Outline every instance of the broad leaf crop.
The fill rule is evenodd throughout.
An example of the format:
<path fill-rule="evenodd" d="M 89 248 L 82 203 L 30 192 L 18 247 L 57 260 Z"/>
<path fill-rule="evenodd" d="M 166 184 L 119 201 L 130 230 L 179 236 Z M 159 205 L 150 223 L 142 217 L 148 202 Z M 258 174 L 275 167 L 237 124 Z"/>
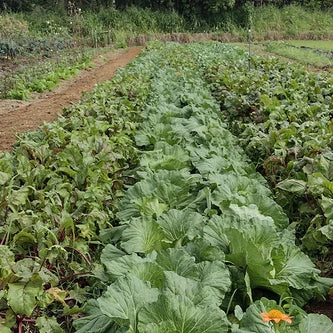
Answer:
<path fill-rule="evenodd" d="M 323 245 L 329 244 L 332 240 L 331 233 L 327 231 L 330 222 L 326 217 L 327 213 L 320 204 L 322 194 L 331 199 L 333 191 L 331 166 L 332 144 L 332 86 L 333 80 L 331 75 L 309 73 L 302 68 L 273 59 L 253 58 L 253 71 L 248 72 L 245 55 L 227 59 L 220 54 L 226 47 L 209 46 L 209 51 L 200 52 L 198 48 L 193 47 L 194 52 L 199 60 L 211 89 L 218 101 L 231 131 L 240 138 L 240 143 L 276 191 L 278 200 L 293 221 L 298 222 L 297 231 L 305 249 L 309 251 L 320 250 L 325 254 L 326 249 Z M 321 220 L 316 217 L 321 215 Z"/>
<path fill-rule="evenodd" d="M 137 182 L 129 187 L 120 203 L 117 215 L 120 221 L 119 227 L 105 231 L 105 246 L 101 258 L 109 284 L 106 292 L 98 299 L 100 314 L 105 314 L 118 326 L 112 326 L 115 332 L 228 332 L 233 328 L 225 313 L 233 309 L 246 308 L 264 292 L 276 299 L 292 299 L 297 306 L 302 306 L 315 296 L 323 297 L 333 281 L 321 278 L 313 263 L 295 244 L 294 231 L 281 207 L 275 202 L 264 178 L 257 173 L 238 143 L 237 139 L 227 131 L 219 113 L 219 108 L 200 76 L 200 71 L 193 62 L 193 58 L 187 57 L 188 65 L 183 60 L 191 46 L 168 45 L 164 50 L 166 65 L 158 70 L 153 81 L 150 102 L 143 114 L 144 122 L 136 134 L 136 142 L 142 151 L 139 157 L 139 166 L 136 171 Z M 239 317 L 235 330 L 247 332 L 261 322 L 264 332 L 269 332 L 270 325 L 263 323 L 259 311 L 256 318 L 247 325 L 247 312 Z M 81 331 L 92 326 L 82 326 L 83 318 L 77 324 Z M 294 327 L 298 330 L 298 321 Z"/>
<path fill-rule="evenodd" d="M 72 331 L 69 317 L 75 317 L 74 326 L 77 332 L 158 333 L 272 332 L 271 324 L 263 322 L 260 313 L 275 308 L 295 317 L 291 326 L 283 326 L 286 333 L 318 328 L 331 330 L 328 318 L 315 315 L 310 317 L 300 308 L 314 298 L 323 299 L 333 283 L 331 279 L 324 278 L 309 258 L 297 245 L 296 233 L 301 233 L 287 218 L 288 204 L 311 193 L 316 200 L 316 217 L 304 231 L 303 244 L 310 246 L 318 239 L 322 245 L 332 236 L 331 155 L 312 153 L 324 135 L 330 101 L 317 96 L 325 89 L 317 86 L 307 98 L 314 102 L 305 110 L 320 122 L 318 136 L 314 136 L 305 114 L 293 105 L 304 99 L 302 82 L 289 79 L 286 68 L 277 67 L 275 61 L 259 62 L 258 66 L 264 78 L 250 74 L 262 94 L 253 93 L 250 82 L 243 72 L 232 70 L 231 61 L 236 61 L 238 70 L 243 64 L 243 52 L 213 43 L 182 46 L 175 44 L 150 46 L 133 64 L 118 73 L 112 83 L 106 83 L 77 105 L 70 109 L 54 124 L 44 125 L 39 131 L 25 134 L 15 146 L 13 154 L 2 154 L 0 161 L 0 206 L 4 209 L 0 214 L 0 287 L 1 305 L 6 313 L 0 318 L 0 326 L 5 332 L 29 319 L 39 330 Z M 267 181 L 258 173 L 249 158 L 266 162 L 258 166 L 275 186 L 278 182 L 279 200 L 285 210 L 277 203 Z M 272 94 L 268 83 L 270 76 L 277 87 Z M 227 115 L 225 120 L 220 111 L 221 102 Z M 303 205 L 301 214 L 311 214 Z M 305 75 L 300 69 L 293 74 Z M 240 137 L 232 135 L 227 126 Z M 323 109 L 315 106 L 324 102 Z"/>

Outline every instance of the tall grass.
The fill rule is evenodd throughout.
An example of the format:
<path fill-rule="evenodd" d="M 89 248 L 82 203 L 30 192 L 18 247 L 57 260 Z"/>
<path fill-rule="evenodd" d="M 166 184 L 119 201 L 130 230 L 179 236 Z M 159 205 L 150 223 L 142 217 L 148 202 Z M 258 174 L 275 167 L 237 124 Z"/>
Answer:
<path fill-rule="evenodd" d="M 279 32 L 280 35 L 285 38 L 317 38 L 319 39 L 333 37 L 333 12 L 331 11 L 310 10 L 299 6 L 291 5 L 283 8 L 279 8 L 272 6 L 267 6 L 253 10 L 253 29 L 260 37 L 270 32 Z"/>
<path fill-rule="evenodd" d="M 133 7 L 128 8 L 123 11 L 118 11 L 111 7 L 107 8 L 101 8 L 98 12 L 88 11 L 82 11 L 78 15 L 70 16 L 63 7 L 59 6 L 52 9 L 52 11 L 37 7 L 32 12 L 23 14 L 6 14 L 0 16 L 0 28 L 2 22 L 6 22 L 3 17 L 16 19 L 15 27 L 20 26 L 17 22 L 21 21 L 24 27 L 28 26 L 28 35 L 33 36 L 47 36 L 58 35 L 75 39 L 91 45 L 96 37 L 102 42 L 105 37 L 104 32 L 109 31 L 108 36 L 112 37 L 113 43 L 117 46 L 126 46 L 126 40 L 142 34 L 175 33 L 192 33 L 201 32 L 217 34 L 227 33 L 232 36 L 232 40 L 245 40 L 247 36 L 247 28 L 251 19 L 254 38 L 258 40 L 268 39 L 333 39 L 333 9 L 329 11 L 312 10 L 293 5 L 282 8 L 271 6 L 249 8 L 244 7 L 224 12 L 204 18 L 192 17 L 185 18 L 173 11 L 155 11 Z M 252 11 L 252 20 L 248 13 Z M 14 26 L 13 30 L 18 31 Z"/>

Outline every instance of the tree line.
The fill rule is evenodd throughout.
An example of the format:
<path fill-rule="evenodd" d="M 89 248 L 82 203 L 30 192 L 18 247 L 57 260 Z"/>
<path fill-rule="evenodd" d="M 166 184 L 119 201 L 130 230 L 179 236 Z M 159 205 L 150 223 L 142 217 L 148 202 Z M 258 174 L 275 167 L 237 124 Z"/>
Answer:
<path fill-rule="evenodd" d="M 148 8 L 154 10 L 173 10 L 186 17 L 197 16 L 203 17 L 207 15 L 216 14 L 220 13 L 224 11 L 242 7 L 246 4 L 250 4 L 254 6 L 260 6 L 269 5 L 282 6 L 294 4 L 312 8 L 323 9 L 332 8 L 332 0 L 245 0 L 70 0 L 0 0 L 0 9 L 4 10 L 21 11 L 28 11 L 33 10 L 37 5 L 46 9 L 51 9 L 55 6 L 66 8 L 74 3 L 79 8 L 87 10 L 99 10 L 103 8 L 112 6 L 119 10 L 122 10 L 130 6 L 135 6 L 143 8 Z"/>

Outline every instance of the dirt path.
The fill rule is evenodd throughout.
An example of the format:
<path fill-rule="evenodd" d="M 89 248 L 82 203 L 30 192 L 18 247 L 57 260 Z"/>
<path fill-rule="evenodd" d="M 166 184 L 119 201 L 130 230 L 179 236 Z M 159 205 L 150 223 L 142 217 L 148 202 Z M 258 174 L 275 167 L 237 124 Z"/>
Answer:
<path fill-rule="evenodd" d="M 0 151 L 9 151 L 12 144 L 16 141 L 15 137 L 15 133 L 22 133 L 26 131 L 36 129 L 41 123 L 53 121 L 57 119 L 58 115 L 66 107 L 80 99 L 82 92 L 92 91 L 96 84 L 111 79 L 114 75 L 116 70 L 126 65 L 136 56 L 140 53 L 141 47 L 134 47 L 126 50 L 111 52 L 98 57 L 94 61 L 95 68 L 80 72 L 80 74 L 68 80 L 64 81 L 57 87 L 55 91 L 42 94 L 36 94 L 34 98 L 28 102 L 9 100 L 4 100 L 0 101 Z"/>

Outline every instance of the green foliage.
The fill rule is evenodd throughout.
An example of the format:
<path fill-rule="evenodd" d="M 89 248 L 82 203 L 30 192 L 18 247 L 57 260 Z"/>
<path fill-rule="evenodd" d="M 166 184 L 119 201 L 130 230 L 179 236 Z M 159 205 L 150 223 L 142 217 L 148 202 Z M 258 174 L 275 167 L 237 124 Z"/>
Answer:
<path fill-rule="evenodd" d="M 272 324 L 262 322 L 261 312 L 276 308 L 295 317 L 292 325 L 280 326 L 288 333 L 317 328 L 332 330 L 329 318 L 318 315 L 309 316 L 300 308 L 314 298 L 323 299 L 333 283 L 332 279 L 324 278 L 307 255 L 296 245 L 295 224 L 290 225 L 286 214 L 275 201 L 268 184 L 251 163 L 249 158 L 264 158 L 273 151 L 285 158 L 291 147 L 282 143 L 305 143 L 295 155 L 302 156 L 307 163 L 294 170 L 278 168 L 279 174 L 267 173 L 277 185 L 287 173 L 280 187 L 282 205 L 298 199 L 309 189 L 317 194 L 318 204 L 328 222 L 333 218 L 333 201 L 331 197 L 332 153 L 305 155 L 317 145 L 324 150 L 330 138 L 326 132 L 315 134 L 308 118 L 311 111 L 311 122 L 317 121 L 323 130 L 331 119 L 326 114 L 330 108 L 331 85 L 328 77 L 312 76 L 301 69 L 270 60 L 254 59 L 255 69 L 251 74 L 245 72 L 247 58 L 239 49 L 215 43 L 187 45 L 153 43 L 130 66 L 119 71 L 113 81 L 100 86 L 77 105 L 66 111 L 57 122 L 43 126 L 40 130 L 21 136 L 12 153 L 0 154 L 0 206 L 4 208 L 0 215 L 0 257 L 1 305 L 7 316 L 0 323 L 6 332 L 25 316 L 36 319 L 36 325 L 41 330 L 64 331 L 64 321 L 60 327 L 56 321 L 83 312 L 87 315 L 74 321 L 76 332 L 154 332 L 163 333 L 272 332 Z M 329 223 L 313 230 L 330 236 L 331 228 Z M 293 104 L 312 101 L 308 109 L 298 110 Z M 284 131 L 290 123 L 301 131 L 291 130 L 291 134 Z M 273 135 L 265 129 L 274 126 L 279 135 Z M 253 87 L 266 93 L 252 95 Z M 277 137 L 279 142 L 277 147 L 268 145 Z M 266 120 L 266 126 L 260 135 L 257 131 Z M 301 92 L 310 85 L 311 89 L 306 91 L 307 100 Z M 232 135 L 227 126 L 238 133 L 238 137 Z M 221 104 L 212 96 L 211 88 Z M 76 305 L 67 302 L 72 299 Z"/>
<path fill-rule="evenodd" d="M 163 54 L 163 66 L 160 65 L 152 82 L 150 100 L 143 115 L 144 120 L 136 135 L 136 141 L 143 151 L 136 173 L 138 181 L 127 190 L 119 205 L 118 215 L 120 226 L 104 231 L 109 237 L 102 237 L 106 245 L 102 252 L 101 261 L 105 268 L 104 282 L 109 285 L 106 292 L 96 300 L 99 306 L 94 317 L 105 318 L 99 332 L 106 332 L 110 325 L 115 332 L 129 331 L 142 332 L 228 332 L 232 326 L 225 313 L 231 310 L 250 307 L 234 324 L 236 331 L 248 328 L 252 331 L 259 323 L 265 330 L 271 325 L 263 323 L 260 313 L 256 308 L 256 317 L 252 317 L 253 301 L 261 298 L 262 292 L 281 302 L 301 317 L 306 315 L 300 308 L 314 296 L 323 297 L 332 283 L 332 279 L 324 279 L 309 258 L 295 244 L 294 232 L 281 208 L 273 200 L 267 184 L 251 165 L 243 150 L 239 149 L 238 140 L 230 134 L 221 118 L 219 108 L 201 77 L 200 63 L 216 55 L 213 51 L 221 51 L 221 47 L 214 44 L 208 45 L 178 46 L 172 44 L 152 50 Z M 90 322 L 80 318 L 74 325 L 82 331 L 91 329 Z M 215 155 L 224 158 L 222 167 L 217 163 L 204 163 Z M 238 53 L 223 46 L 227 58 L 235 58 Z M 176 161 L 182 150 L 184 158 Z M 276 303 L 273 299 L 269 304 L 277 308 Z M 293 327 L 298 331 L 299 320 Z M 286 305 L 284 299 L 293 299 Z"/>
<path fill-rule="evenodd" d="M 269 52 L 295 60 L 301 64 L 319 67 L 333 67 L 333 58 L 331 52 L 326 52 L 322 51 L 295 47 L 283 42 L 272 42 L 268 43 L 265 43 L 265 49 Z"/>
<path fill-rule="evenodd" d="M 45 62 L 37 66 L 32 67 L 28 66 L 28 68 L 19 70 L 13 75 L 5 77 L 0 85 L 0 98 L 6 98 L 28 100 L 30 92 L 43 92 L 47 90 L 51 91 L 61 80 L 69 78 L 77 74 L 79 70 L 91 67 L 92 53 L 88 51 L 77 54 L 66 55 L 60 60 L 49 62 Z"/>
<path fill-rule="evenodd" d="M 267 60 L 260 58 L 252 59 L 253 70 L 248 74 L 245 58 L 226 61 L 222 64 L 217 53 L 216 58 L 207 68 L 207 78 L 216 97 L 219 101 L 232 131 L 240 138 L 240 142 L 252 159 L 259 165 L 259 169 L 276 189 L 278 200 L 293 221 L 297 222 L 297 232 L 307 250 L 325 250 L 323 244 L 329 244 L 332 239 L 330 223 L 331 219 L 329 203 L 332 197 L 331 185 L 332 135 L 331 129 L 332 89 L 332 76 L 324 74 L 311 74 L 300 67 L 284 63 L 274 59 Z M 241 81 L 242 85 L 237 84 Z"/>
<path fill-rule="evenodd" d="M 295 3 L 283 3 L 262 2 L 263 6 L 255 7 L 244 1 L 224 0 L 210 0 L 200 1 L 196 0 L 168 1 L 163 0 L 155 1 L 122 1 L 113 6 L 109 0 L 103 5 L 102 1 L 85 2 L 75 1 L 75 5 L 51 5 L 46 1 L 44 5 L 31 6 L 31 10 L 18 14 L 9 14 L 5 12 L 0 17 L 0 26 L 4 26 L 5 37 L 0 37 L 0 50 L 9 56 L 16 56 L 20 54 L 44 52 L 49 54 L 57 48 L 70 48 L 74 41 L 85 45 L 94 46 L 97 38 L 98 45 L 106 45 L 105 40 L 111 37 L 113 45 L 125 47 L 128 39 L 136 37 L 141 34 L 148 34 L 144 40 L 151 38 L 150 34 L 165 33 L 196 32 L 229 33 L 233 34 L 223 37 L 239 40 L 247 40 L 248 23 L 252 23 L 253 38 L 260 40 L 269 40 L 297 38 L 306 39 L 331 39 L 333 28 L 332 12 L 321 10 L 316 6 L 310 9 Z M 10 21 L 14 23 L 5 24 Z"/>
<path fill-rule="evenodd" d="M 0 215 L 0 274 L 1 306 L 4 311 L 14 311 L 19 317 L 6 319 L 4 325 L 10 328 L 23 316 L 37 318 L 36 325 L 42 330 L 52 329 L 61 332 L 60 326 L 55 323 L 56 315 L 69 316 L 80 311 L 78 306 L 70 307 L 65 300 L 69 295 L 78 304 L 84 300 L 88 282 L 78 285 L 73 282 L 82 275 L 81 280 L 92 274 L 92 270 L 99 270 L 95 262 L 98 256 L 99 234 L 101 230 L 115 223 L 115 212 L 124 184 L 131 181 L 131 177 L 125 176 L 124 171 L 136 163 L 137 152 L 133 145 L 132 138 L 140 116 L 140 111 L 148 96 L 151 77 L 155 69 L 156 56 L 145 54 L 135 64 L 117 74 L 112 83 L 108 82 L 98 87 L 94 93 L 87 95 L 82 102 L 64 112 L 64 116 L 54 123 L 46 124 L 37 131 L 24 134 L 19 139 L 12 154 L 4 153 L 0 154 L 0 205 L 2 209 Z"/>

